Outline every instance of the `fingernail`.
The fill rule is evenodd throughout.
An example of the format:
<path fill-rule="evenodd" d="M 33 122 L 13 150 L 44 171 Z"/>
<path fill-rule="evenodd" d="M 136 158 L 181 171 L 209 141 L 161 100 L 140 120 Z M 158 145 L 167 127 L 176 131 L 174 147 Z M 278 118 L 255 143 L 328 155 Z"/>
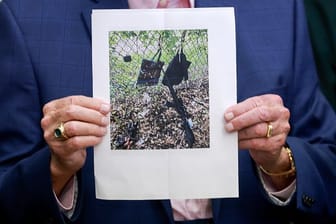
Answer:
<path fill-rule="evenodd" d="M 101 106 L 100 111 L 103 113 L 108 113 L 110 110 L 110 104 L 105 104 L 104 102 Z"/>
<path fill-rule="evenodd" d="M 227 132 L 232 132 L 234 129 L 233 125 L 231 124 L 233 123 L 229 123 L 225 125 L 225 128 Z"/>
<path fill-rule="evenodd" d="M 229 113 L 225 113 L 225 115 L 224 115 L 226 120 L 228 120 L 226 121 L 230 120 L 234 118 L 234 114 L 231 112 L 227 112 Z"/>

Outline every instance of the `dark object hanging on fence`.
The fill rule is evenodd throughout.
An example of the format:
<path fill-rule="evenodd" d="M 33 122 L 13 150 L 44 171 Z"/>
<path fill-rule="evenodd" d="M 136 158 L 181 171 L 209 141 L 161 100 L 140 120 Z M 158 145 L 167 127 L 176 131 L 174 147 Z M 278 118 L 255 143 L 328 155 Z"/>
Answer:
<path fill-rule="evenodd" d="M 137 82 L 137 85 L 144 86 L 148 86 L 157 85 L 159 81 L 162 69 L 164 62 L 160 61 L 161 53 L 161 47 L 160 47 L 151 60 L 145 59 L 142 60 L 141 66 Z"/>
<path fill-rule="evenodd" d="M 169 64 L 165 72 L 165 74 L 163 78 L 162 83 L 167 86 L 170 85 L 176 85 L 180 84 L 183 80 L 188 80 L 188 69 L 191 63 L 191 62 L 187 60 L 186 56 L 183 52 L 182 46 Z"/>
<path fill-rule="evenodd" d="M 185 138 L 189 148 L 193 146 L 195 139 L 190 122 L 190 117 L 187 112 L 183 103 L 182 99 L 179 99 L 173 86 L 180 84 L 184 80 L 188 80 L 188 69 L 191 63 L 191 62 L 187 60 L 186 56 L 183 52 L 182 44 L 183 44 L 186 31 L 184 31 L 181 38 L 180 48 L 169 64 L 166 70 L 163 78 L 162 83 L 168 87 L 171 94 L 173 98 L 173 103 L 167 101 L 167 106 L 174 107 L 180 116 L 182 120 L 185 133 Z"/>
<path fill-rule="evenodd" d="M 132 59 L 131 55 L 127 55 L 123 56 L 124 63 L 125 62 L 131 62 L 132 60 Z"/>
<path fill-rule="evenodd" d="M 125 55 L 121 54 L 120 52 L 116 50 L 116 47 L 112 47 L 112 51 L 113 53 L 118 55 L 123 58 L 123 61 L 126 62 L 131 62 L 132 60 L 132 59 L 131 55 L 127 55 L 129 54 Z"/>

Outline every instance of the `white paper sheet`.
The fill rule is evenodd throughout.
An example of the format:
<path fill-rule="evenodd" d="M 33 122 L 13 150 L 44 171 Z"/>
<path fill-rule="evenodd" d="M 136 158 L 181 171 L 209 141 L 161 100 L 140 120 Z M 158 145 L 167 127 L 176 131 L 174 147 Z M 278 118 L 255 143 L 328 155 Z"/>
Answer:
<path fill-rule="evenodd" d="M 176 30 L 206 30 L 208 41 L 207 49 L 208 49 L 209 107 L 208 113 L 209 119 L 209 147 L 202 148 L 164 149 L 140 149 L 136 150 L 118 149 L 112 149 L 111 142 L 111 133 L 107 134 L 100 145 L 96 146 L 94 150 L 94 167 L 96 190 L 96 197 L 100 199 L 167 199 L 178 198 L 182 199 L 205 198 L 238 197 L 238 156 L 237 133 L 229 134 L 224 131 L 224 124 L 223 113 L 227 107 L 236 103 L 236 49 L 234 8 L 196 8 L 192 9 L 166 9 L 144 10 L 93 10 L 92 17 L 93 78 L 93 96 L 108 101 L 112 100 L 110 93 L 110 60 L 109 52 L 115 46 L 110 46 L 109 35 L 113 32 Z M 170 62 L 165 61 L 165 66 Z M 197 60 L 191 63 L 196 64 Z"/>

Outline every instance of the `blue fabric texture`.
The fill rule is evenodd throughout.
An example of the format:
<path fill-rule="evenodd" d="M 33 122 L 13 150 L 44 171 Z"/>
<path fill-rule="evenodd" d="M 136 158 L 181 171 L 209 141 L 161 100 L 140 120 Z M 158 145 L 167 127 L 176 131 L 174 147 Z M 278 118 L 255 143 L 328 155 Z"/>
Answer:
<path fill-rule="evenodd" d="M 3 0 L 0 4 L 0 185 L 0 223 L 56 223 L 105 224 L 114 223 L 137 224 L 157 224 L 174 223 L 170 204 L 168 200 L 120 201 L 105 201 L 95 199 L 92 149 L 88 149 L 88 156 L 86 164 L 78 174 L 79 180 L 79 190 L 78 203 L 72 220 L 68 220 L 60 213 L 52 191 L 49 168 L 50 152 L 44 140 L 40 122 L 42 115 L 41 109 L 47 101 L 70 95 L 92 95 L 92 83 L 90 17 L 91 10 L 95 8 L 128 8 L 126 0 Z M 336 171 L 335 167 L 336 155 L 336 116 L 320 91 L 308 35 L 302 1 L 298 0 L 196 0 L 196 7 L 211 7 L 234 6 L 236 15 L 238 100 L 241 101 L 252 96 L 268 93 L 272 93 L 280 95 L 291 112 L 291 131 L 287 140 L 288 144 L 292 149 L 297 170 L 297 190 L 290 204 L 284 207 L 275 206 L 268 198 L 258 178 L 254 164 L 246 150 L 239 153 L 239 198 L 212 199 L 213 219 L 215 224 L 242 223 L 272 224 L 281 223 L 333 223 L 332 218 L 336 213 Z"/>

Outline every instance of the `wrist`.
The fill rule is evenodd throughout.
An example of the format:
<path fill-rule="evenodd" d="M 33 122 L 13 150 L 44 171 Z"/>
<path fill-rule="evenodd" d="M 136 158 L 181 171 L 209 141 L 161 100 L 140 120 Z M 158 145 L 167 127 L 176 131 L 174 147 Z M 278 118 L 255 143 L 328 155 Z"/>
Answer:
<path fill-rule="evenodd" d="M 282 154 L 282 159 L 279 159 L 284 162 L 280 162 L 280 165 L 276 166 L 279 168 L 271 170 L 266 169 L 261 165 L 259 165 L 260 170 L 265 174 L 272 177 L 283 177 L 287 178 L 293 176 L 295 176 L 296 172 L 296 169 L 292 153 L 290 148 L 286 146 L 283 146 L 281 156 Z"/>
<path fill-rule="evenodd" d="M 292 153 L 290 148 L 286 146 L 285 146 L 283 147 L 282 148 L 282 159 L 280 159 L 280 164 L 282 165 L 278 165 L 276 169 L 269 170 L 260 165 L 259 166 L 260 171 L 272 182 L 273 187 L 277 189 L 278 190 L 282 189 L 288 186 L 296 177 L 296 169 Z"/>
<path fill-rule="evenodd" d="M 74 175 L 74 174 L 69 172 L 66 170 L 60 168 L 55 161 L 51 160 L 50 164 L 50 168 L 52 185 L 54 191 L 57 196 L 59 196 L 64 188 Z"/>

